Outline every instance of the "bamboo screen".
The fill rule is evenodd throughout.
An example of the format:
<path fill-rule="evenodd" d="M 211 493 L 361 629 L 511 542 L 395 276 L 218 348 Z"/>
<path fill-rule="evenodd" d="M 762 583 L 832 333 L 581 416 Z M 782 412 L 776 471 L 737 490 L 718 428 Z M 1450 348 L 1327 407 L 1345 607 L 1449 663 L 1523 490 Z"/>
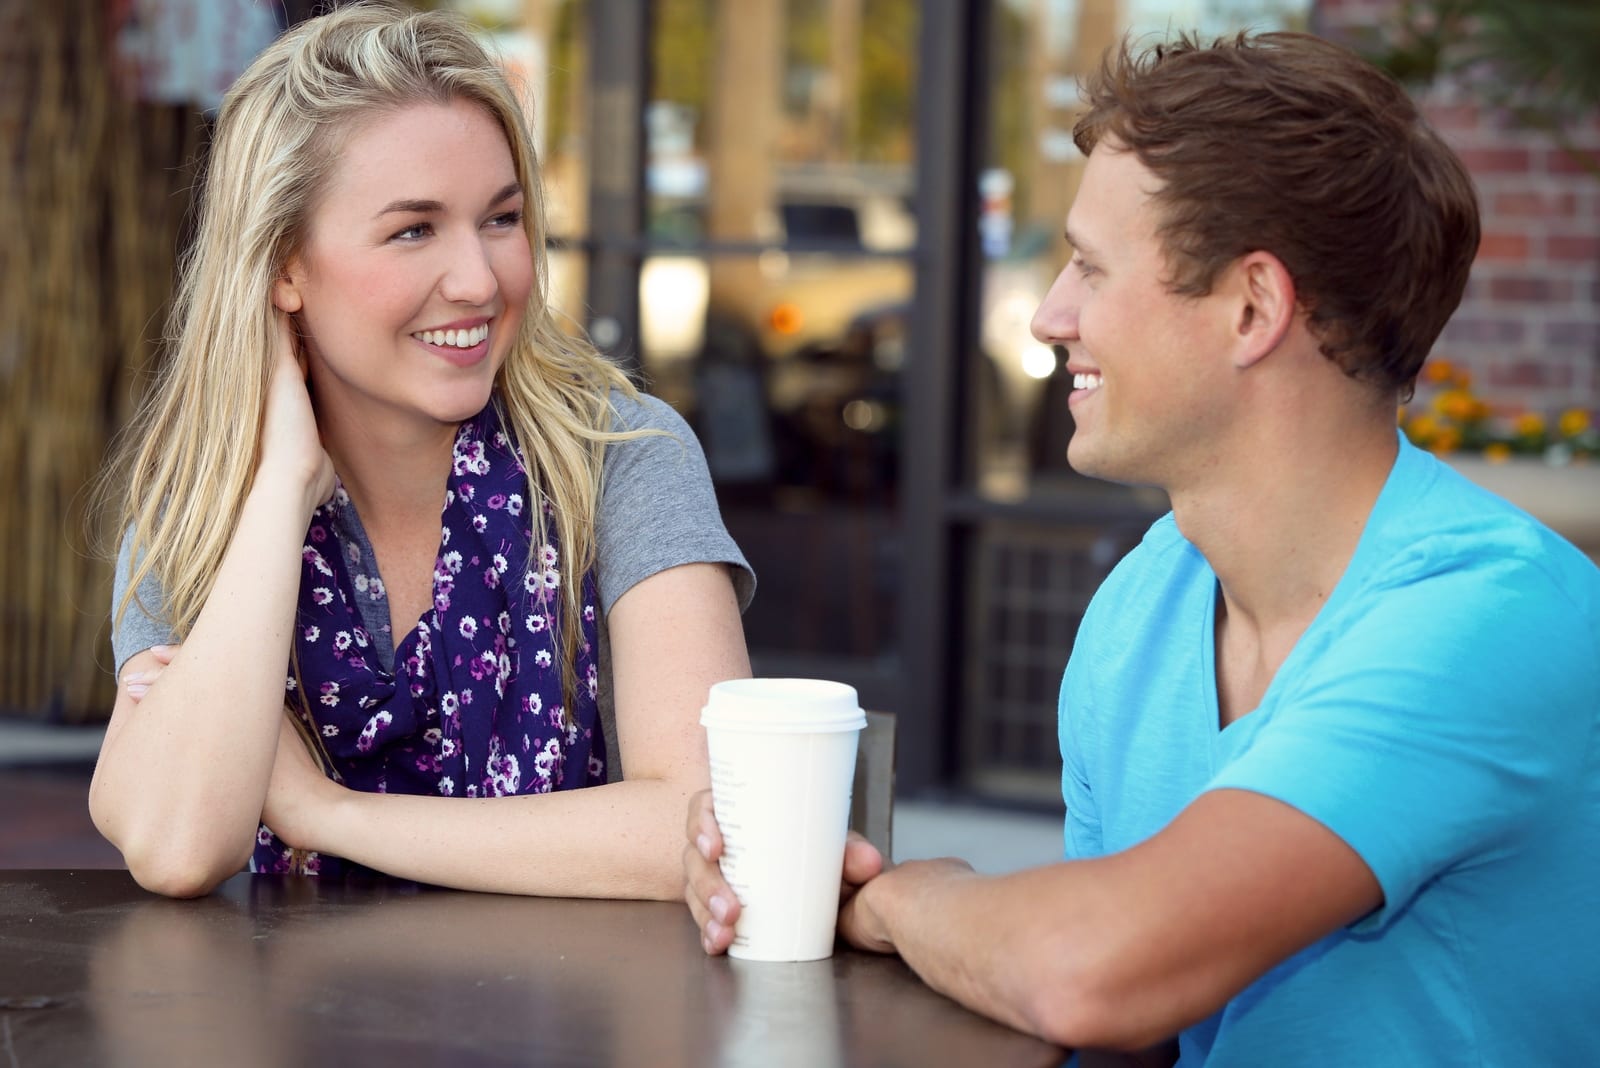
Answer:
<path fill-rule="evenodd" d="M 90 530 L 89 491 L 113 435 L 133 408 L 155 358 L 203 128 L 198 116 L 188 110 L 139 104 L 119 84 L 108 42 L 104 0 L 51 0 L 0 5 L 0 254 L 0 527 L 0 714 L 75 721 L 108 716 L 114 693 L 109 642 L 110 562 Z"/>

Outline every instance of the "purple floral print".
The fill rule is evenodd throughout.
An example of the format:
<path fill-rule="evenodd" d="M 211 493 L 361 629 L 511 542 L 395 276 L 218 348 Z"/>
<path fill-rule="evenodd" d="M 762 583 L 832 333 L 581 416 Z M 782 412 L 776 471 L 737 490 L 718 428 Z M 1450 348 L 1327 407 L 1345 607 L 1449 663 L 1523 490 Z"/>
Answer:
<path fill-rule="evenodd" d="M 604 747 L 596 706 L 596 641 L 593 575 L 586 575 L 576 591 L 562 581 L 563 562 L 552 525 L 539 545 L 524 500 L 540 505 L 493 402 L 459 429 L 441 520 L 440 544 L 433 573 L 433 605 L 397 643 L 393 672 L 382 669 L 357 607 L 357 597 L 383 598 L 383 585 L 375 575 L 352 575 L 351 562 L 362 558 L 358 546 L 342 545 L 332 509 L 349 501 L 339 486 L 334 501 L 314 511 L 305 541 L 295 642 L 300 682 L 291 667 L 286 686 L 291 705 L 299 706 L 327 754 L 335 778 L 354 790 L 486 798 L 584 787 L 605 782 Z M 311 854 L 295 865 L 291 851 L 263 825 L 251 863 L 252 871 L 332 875 L 354 866 L 333 857 Z M 583 611 L 571 715 L 563 704 L 561 662 L 562 597 L 581 596 Z"/>

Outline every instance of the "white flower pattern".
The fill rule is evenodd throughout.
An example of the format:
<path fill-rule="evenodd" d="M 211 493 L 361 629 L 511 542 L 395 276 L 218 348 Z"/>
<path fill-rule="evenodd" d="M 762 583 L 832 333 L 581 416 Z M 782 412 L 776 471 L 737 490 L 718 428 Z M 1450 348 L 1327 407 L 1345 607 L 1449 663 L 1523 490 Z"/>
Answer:
<path fill-rule="evenodd" d="M 531 507 L 553 520 L 549 502 L 529 490 L 525 468 L 511 450 L 492 403 L 458 432 L 441 521 L 431 609 L 408 630 L 398 628 L 392 671 L 381 666 L 358 603 L 387 602 L 387 592 L 344 485 L 336 481 L 332 500 L 315 510 L 304 542 L 296 655 L 316 712 L 314 725 L 336 779 L 353 789 L 447 796 L 492 797 L 594 785 L 605 781 L 604 751 L 595 708 L 597 688 L 592 574 L 564 590 L 561 554 L 552 536 L 535 544 Z M 258 871 L 334 872 L 345 863 L 337 858 L 295 853 L 263 826 L 250 867 Z M 558 661 L 565 595 L 583 598 L 572 722 L 567 722 Z M 285 692 L 295 691 L 293 675 L 288 673 Z"/>

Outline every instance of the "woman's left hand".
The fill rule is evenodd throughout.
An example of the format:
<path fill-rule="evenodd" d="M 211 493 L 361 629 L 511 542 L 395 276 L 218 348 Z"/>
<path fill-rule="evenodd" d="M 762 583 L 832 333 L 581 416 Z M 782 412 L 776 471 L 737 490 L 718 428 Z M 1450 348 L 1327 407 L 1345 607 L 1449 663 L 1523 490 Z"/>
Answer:
<path fill-rule="evenodd" d="M 316 849 L 314 842 L 317 828 L 322 825 L 322 814 L 342 788 L 330 779 L 319 766 L 290 718 L 293 713 L 286 711 L 281 721 L 275 760 L 269 781 L 261 820 L 286 844 L 297 849 Z"/>

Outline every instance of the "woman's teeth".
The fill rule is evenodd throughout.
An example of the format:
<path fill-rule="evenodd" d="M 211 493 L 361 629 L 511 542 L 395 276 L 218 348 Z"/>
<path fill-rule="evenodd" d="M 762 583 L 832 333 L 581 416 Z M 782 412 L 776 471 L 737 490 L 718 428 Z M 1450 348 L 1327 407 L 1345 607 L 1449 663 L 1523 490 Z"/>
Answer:
<path fill-rule="evenodd" d="M 416 332 L 413 336 L 428 344 L 461 348 L 471 348 L 486 339 L 490 328 L 486 323 L 473 328 L 454 330 L 439 330 Z"/>
<path fill-rule="evenodd" d="M 1102 383 L 1102 376 L 1097 373 L 1076 373 L 1073 377 L 1073 388 L 1081 390 L 1098 388 Z"/>

